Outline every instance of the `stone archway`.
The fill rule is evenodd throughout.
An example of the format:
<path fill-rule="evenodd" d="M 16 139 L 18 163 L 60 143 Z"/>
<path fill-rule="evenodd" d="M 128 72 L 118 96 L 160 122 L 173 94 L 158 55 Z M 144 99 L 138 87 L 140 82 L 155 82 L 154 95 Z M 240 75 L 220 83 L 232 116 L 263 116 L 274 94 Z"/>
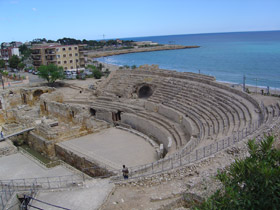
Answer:
<path fill-rule="evenodd" d="M 140 89 L 139 87 L 138 93 L 138 97 L 140 98 L 145 98 L 143 99 L 148 98 L 153 94 L 153 89 L 148 85 L 143 85 Z"/>
<path fill-rule="evenodd" d="M 43 92 L 43 91 L 39 89 L 35 91 L 34 90 L 33 97 L 37 98 L 40 97 L 41 94 L 42 96 Z"/>
<path fill-rule="evenodd" d="M 96 110 L 92 108 L 89 109 L 91 116 L 95 116 L 96 114 Z"/>

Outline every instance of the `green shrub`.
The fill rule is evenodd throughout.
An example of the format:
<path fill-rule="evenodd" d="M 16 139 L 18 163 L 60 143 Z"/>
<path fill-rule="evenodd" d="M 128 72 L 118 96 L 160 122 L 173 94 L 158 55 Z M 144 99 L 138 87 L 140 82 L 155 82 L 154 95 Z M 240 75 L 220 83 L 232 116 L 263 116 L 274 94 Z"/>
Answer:
<path fill-rule="evenodd" d="M 96 69 L 94 71 L 93 69 L 93 74 L 94 78 L 99 79 L 102 77 L 102 72 L 100 70 Z"/>
<path fill-rule="evenodd" d="M 280 150 L 272 148 L 274 140 L 271 135 L 259 144 L 256 144 L 254 140 L 250 140 L 248 143 L 249 152 L 250 156 L 243 160 L 237 160 L 228 168 L 230 169 L 218 173 L 217 177 L 223 185 L 222 189 L 218 191 L 206 201 L 199 206 L 192 208 L 198 210 L 248 210 L 246 209 L 255 210 L 275 210 L 280 209 Z"/>

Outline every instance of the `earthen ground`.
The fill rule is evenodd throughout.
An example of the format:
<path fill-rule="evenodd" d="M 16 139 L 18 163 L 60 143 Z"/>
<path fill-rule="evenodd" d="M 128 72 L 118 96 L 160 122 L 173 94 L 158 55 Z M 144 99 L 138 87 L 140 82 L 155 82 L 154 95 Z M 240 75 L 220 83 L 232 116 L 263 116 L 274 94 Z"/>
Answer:
<path fill-rule="evenodd" d="M 67 208 L 73 210 L 84 210 L 97 209 L 103 202 L 112 189 L 114 184 L 110 184 L 107 180 L 96 179 L 92 179 L 94 180 L 86 181 L 84 188 L 76 188 L 57 191 L 40 191 L 36 197 L 36 199 L 62 207 Z M 57 208 L 37 201 L 33 201 L 31 205 L 41 209 L 48 210 L 55 210 L 59 208 Z M 35 208 L 30 208 L 30 210 L 37 209 Z"/>
<path fill-rule="evenodd" d="M 15 179 L 23 179 L 32 178 L 47 177 L 64 176 L 73 175 L 74 173 L 68 169 L 65 168 L 61 166 L 57 166 L 53 168 L 48 169 L 43 166 L 39 163 L 36 163 L 35 160 L 32 160 L 28 158 L 24 155 L 20 153 L 16 153 L 8 156 L 4 156 L 0 158 L 0 180 Z"/>
<path fill-rule="evenodd" d="M 125 131 L 115 128 L 111 128 L 100 131 L 101 132 L 84 136 L 82 137 L 59 143 L 60 147 L 64 145 L 88 156 L 96 160 L 106 164 L 113 168 L 118 169 L 122 168 L 123 163 L 124 164 L 129 167 L 146 164 L 150 163 L 156 160 L 156 152 L 154 148 L 147 142 L 142 138 L 129 132 Z"/>

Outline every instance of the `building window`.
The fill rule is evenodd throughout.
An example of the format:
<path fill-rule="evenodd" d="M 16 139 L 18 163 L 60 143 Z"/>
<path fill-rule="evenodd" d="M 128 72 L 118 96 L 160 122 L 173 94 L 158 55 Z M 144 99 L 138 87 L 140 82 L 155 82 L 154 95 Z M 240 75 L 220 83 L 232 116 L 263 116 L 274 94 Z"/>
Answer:
<path fill-rule="evenodd" d="M 73 69 L 73 66 L 71 66 L 71 69 Z"/>
<path fill-rule="evenodd" d="M 59 52 L 59 48 L 56 48 L 56 51 Z"/>
<path fill-rule="evenodd" d="M 67 64 L 67 61 L 64 61 L 64 64 Z"/>
<path fill-rule="evenodd" d="M 66 54 L 63 54 L 63 57 L 66 57 Z"/>
<path fill-rule="evenodd" d="M 74 49 L 77 50 L 79 48 L 75 47 Z"/>
<path fill-rule="evenodd" d="M 72 50 L 71 46 L 70 48 L 69 46 L 68 50 Z"/>
<path fill-rule="evenodd" d="M 67 67 L 64 67 L 64 70 L 67 70 Z"/>
<path fill-rule="evenodd" d="M 60 58 L 60 55 L 55 56 L 58 58 Z"/>
<path fill-rule="evenodd" d="M 70 63 L 73 63 L 73 60 L 70 60 Z"/>
<path fill-rule="evenodd" d="M 58 61 L 58 64 L 61 64 L 61 61 Z"/>
<path fill-rule="evenodd" d="M 63 48 L 63 52 L 64 51 L 67 49 Z"/>
<path fill-rule="evenodd" d="M 72 54 L 69 54 L 70 57 L 72 57 Z"/>
<path fill-rule="evenodd" d="M 76 63 L 80 62 L 78 61 L 80 60 L 76 59 Z"/>
<path fill-rule="evenodd" d="M 78 56 L 78 53 L 75 53 L 75 56 Z"/>

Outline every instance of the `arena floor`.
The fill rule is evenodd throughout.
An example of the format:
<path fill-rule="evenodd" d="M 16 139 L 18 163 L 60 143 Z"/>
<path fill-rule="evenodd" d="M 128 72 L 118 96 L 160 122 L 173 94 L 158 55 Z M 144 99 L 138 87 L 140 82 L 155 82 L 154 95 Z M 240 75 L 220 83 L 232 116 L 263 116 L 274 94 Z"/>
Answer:
<path fill-rule="evenodd" d="M 88 135 L 60 143 L 59 144 L 62 148 L 65 144 L 65 146 L 88 156 L 109 166 L 115 169 L 120 169 L 124 163 L 127 167 L 135 166 L 150 163 L 155 161 L 157 155 L 155 149 L 147 142 L 142 138 L 138 136 L 128 132 L 115 128 L 110 128 L 97 133 Z"/>

